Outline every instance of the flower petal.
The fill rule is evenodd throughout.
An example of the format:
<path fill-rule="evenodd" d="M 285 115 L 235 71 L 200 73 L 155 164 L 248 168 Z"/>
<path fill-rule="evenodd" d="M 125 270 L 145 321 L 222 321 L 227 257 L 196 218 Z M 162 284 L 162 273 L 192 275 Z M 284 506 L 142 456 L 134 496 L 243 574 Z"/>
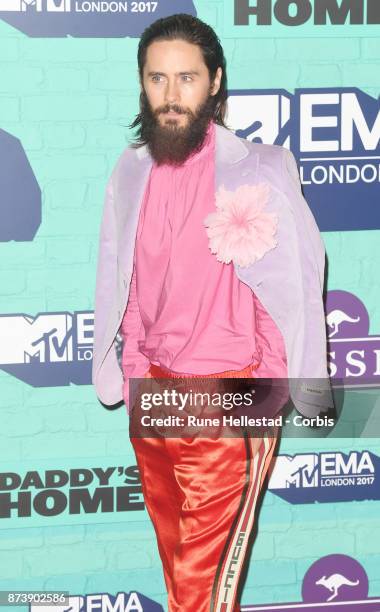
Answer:
<path fill-rule="evenodd" d="M 228 191 L 223 184 L 216 193 L 216 212 L 209 213 L 203 222 L 205 226 L 211 252 L 216 255 L 218 261 L 225 263 L 233 262 L 243 267 L 247 266 L 262 258 L 267 252 L 277 246 L 276 236 L 278 221 L 278 217 L 275 213 L 263 212 L 268 203 L 270 192 L 270 187 L 268 183 L 259 183 L 255 185 L 241 185 L 234 191 Z"/>

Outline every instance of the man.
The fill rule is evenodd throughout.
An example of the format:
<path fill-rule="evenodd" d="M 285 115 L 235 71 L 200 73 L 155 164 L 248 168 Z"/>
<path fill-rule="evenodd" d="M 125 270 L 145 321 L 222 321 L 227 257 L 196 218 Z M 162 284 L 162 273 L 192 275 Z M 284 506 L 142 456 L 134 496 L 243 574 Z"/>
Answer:
<path fill-rule="evenodd" d="M 96 293 L 93 380 L 99 399 L 107 405 L 123 400 L 129 410 L 129 380 L 139 378 L 186 380 L 194 388 L 206 379 L 254 378 L 327 379 L 325 324 L 322 297 L 325 252 L 316 224 L 301 192 L 296 163 L 292 154 L 283 147 L 250 143 L 235 136 L 224 124 L 227 94 L 226 63 L 219 40 L 210 27 L 194 17 L 180 14 L 156 21 L 144 31 L 139 44 L 140 112 L 131 127 L 138 128 L 138 142 L 122 154 L 108 183 L 101 229 Z M 145 502 L 155 528 L 168 594 L 169 612 L 238 611 L 239 583 L 260 492 L 278 439 L 278 427 L 271 427 L 261 436 L 217 437 L 131 437 L 140 472 Z M 319 414 L 331 405 L 326 386 L 308 381 L 308 385 L 291 385 L 291 394 L 298 410 L 307 415 Z M 119 329 L 123 340 L 120 368 L 117 352 Z"/>

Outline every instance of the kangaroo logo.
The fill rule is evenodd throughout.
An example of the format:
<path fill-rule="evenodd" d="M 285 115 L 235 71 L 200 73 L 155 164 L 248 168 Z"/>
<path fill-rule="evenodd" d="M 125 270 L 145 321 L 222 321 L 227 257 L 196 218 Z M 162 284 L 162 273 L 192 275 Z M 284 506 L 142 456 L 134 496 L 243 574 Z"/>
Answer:
<path fill-rule="evenodd" d="M 367 599 L 369 587 L 368 581 L 368 577 L 364 569 L 358 561 L 352 557 L 342 554 L 330 554 L 319 559 L 312 564 L 305 574 L 302 587 L 302 594 L 303 602 L 308 603 L 325 603 L 334 601 L 333 606 L 337 605 L 337 602 L 352 602 Z"/>
<path fill-rule="evenodd" d="M 346 313 L 342 310 L 338 309 L 334 309 L 327 315 L 326 319 L 328 327 L 332 330 L 329 333 L 329 338 L 331 338 L 339 332 L 339 326 L 344 322 L 352 323 L 356 323 L 360 321 L 360 316 L 353 318 Z"/>
<path fill-rule="evenodd" d="M 324 586 L 324 587 L 333 594 L 325 601 L 330 601 L 334 599 L 338 596 L 338 592 L 340 588 L 344 585 L 351 586 L 357 586 L 360 582 L 359 580 L 351 581 L 343 575 L 338 573 L 334 573 L 327 578 L 323 576 L 315 582 L 316 585 L 320 585 Z"/>
<path fill-rule="evenodd" d="M 328 367 L 330 376 L 338 386 L 355 385 L 355 386 L 378 385 L 380 380 L 380 334 L 370 334 L 370 322 L 368 310 L 362 300 L 354 294 L 344 290 L 331 290 L 327 293 L 325 306 L 326 318 L 326 333 L 328 341 Z"/>
<path fill-rule="evenodd" d="M 340 290 L 331 290 L 327 293 L 326 306 L 326 321 L 328 336 L 333 343 L 340 341 L 337 339 L 348 338 L 366 338 L 369 334 L 369 317 L 367 309 L 363 302 L 355 295 L 349 292 Z"/>

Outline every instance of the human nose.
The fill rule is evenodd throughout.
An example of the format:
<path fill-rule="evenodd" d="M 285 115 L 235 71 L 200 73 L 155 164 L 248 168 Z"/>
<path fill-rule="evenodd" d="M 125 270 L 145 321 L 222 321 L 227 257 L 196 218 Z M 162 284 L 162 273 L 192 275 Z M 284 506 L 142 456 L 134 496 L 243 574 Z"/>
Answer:
<path fill-rule="evenodd" d="M 179 101 L 179 91 L 178 84 L 173 80 L 168 80 L 165 92 L 165 100 L 167 103 L 171 103 Z"/>

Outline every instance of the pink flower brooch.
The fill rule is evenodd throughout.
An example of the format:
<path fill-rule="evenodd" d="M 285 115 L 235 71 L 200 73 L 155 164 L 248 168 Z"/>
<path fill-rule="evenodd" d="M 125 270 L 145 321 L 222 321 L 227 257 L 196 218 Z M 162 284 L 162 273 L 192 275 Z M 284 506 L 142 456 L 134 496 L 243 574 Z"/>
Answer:
<path fill-rule="evenodd" d="M 216 205 L 217 211 L 207 215 L 203 222 L 209 239 L 209 247 L 212 253 L 216 255 L 218 261 L 225 263 L 233 262 L 240 266 L 245 267 L 262 258 L 266 252 L 274 248 L 277 244 L 275 237 L 278 221 L 278 217 L 275 213 L 263 212 L 269 198 L 270 186 L 263 182 L 255 185 L 241 185 L 234 191 L 227 191 L 223 184 L 216 194 Z"/>

